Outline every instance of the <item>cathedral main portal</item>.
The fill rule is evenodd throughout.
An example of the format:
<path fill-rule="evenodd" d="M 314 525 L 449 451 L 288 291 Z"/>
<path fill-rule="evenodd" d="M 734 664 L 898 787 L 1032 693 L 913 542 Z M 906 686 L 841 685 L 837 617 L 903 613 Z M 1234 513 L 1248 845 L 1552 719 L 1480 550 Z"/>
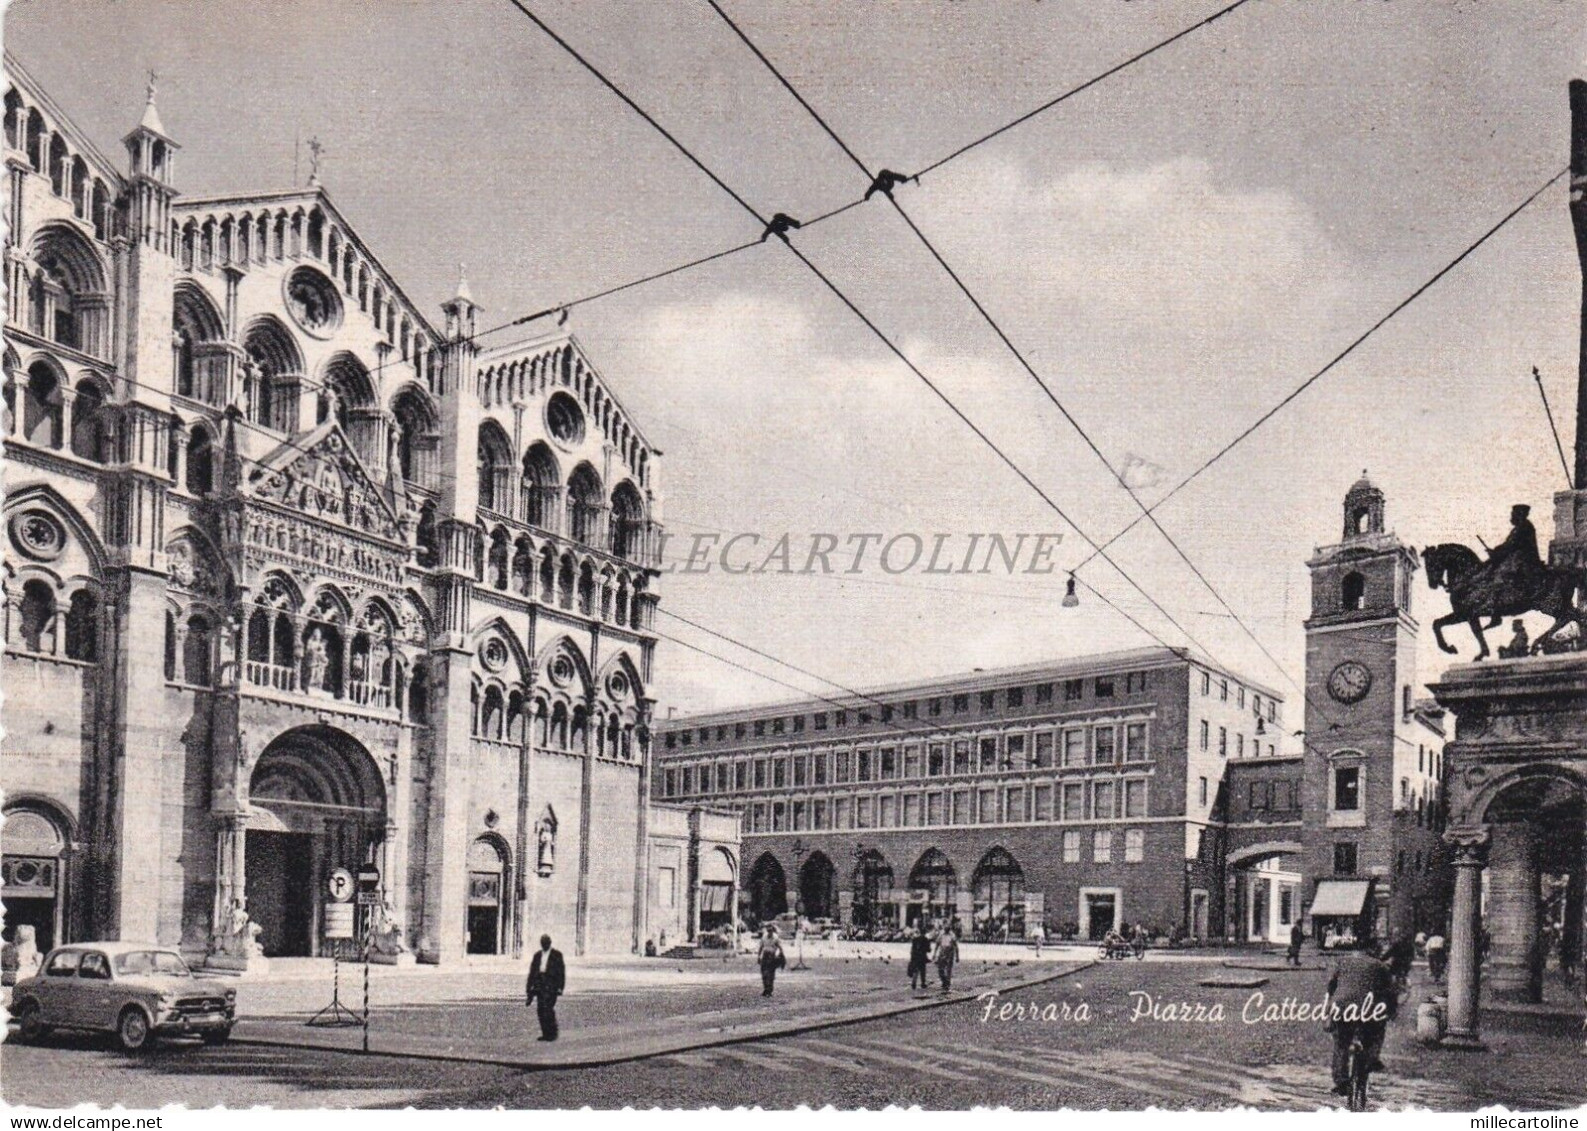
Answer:
<path fill-rule="evenodd" d="M 340 868 L 355 876 L 363 865 L 377 862 L 386 832 L 386 802 L 384 786 L 372 757 L 360 742 L 340 730 L 324 725 L 289 730 L 273 741 L 260 756 L 250 781 L 244 857 L 246 911 L 260 929 L 259 940 L 266 957 L 326 955 L 337 949 L 354 948 L 376 907 L 357 907 L 351 934 L 325 914 L 330 876 Z"/>

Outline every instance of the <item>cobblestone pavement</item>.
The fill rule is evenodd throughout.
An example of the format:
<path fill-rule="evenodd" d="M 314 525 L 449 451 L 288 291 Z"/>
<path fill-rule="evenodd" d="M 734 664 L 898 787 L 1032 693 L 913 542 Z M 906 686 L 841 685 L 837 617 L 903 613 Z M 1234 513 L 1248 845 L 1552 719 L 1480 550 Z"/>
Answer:
<path fill-rule="evenodd" d="M 661 1055 L 611 1068 L 526 1071 L 463 1063 L 352 1054 L 300 1047 L 232 1046 L 216 1049 L 171 1045 L 139 1059 L 126 1058 L 92 1041 L 64 1037 L 38 1048 L 8 1046 L 0 1063 L 0 1087 L 8 1101 L 48 1106 L 80 1101 L 145 1107 L 174 1102 L 190 1105 L 359 1106 L 665 1107 L 833 1105 L 876 1108 L 892 1103 L 952 1109 L 991 1104 L 1030 1109 L 1063 1107 L 1119 1109 L 1254 1106 L 1267 1109 L 1310 1110 L 1333 1104 L 1327 1074 L 1329 1039 L 1315 1023 L 1242 1023 L 1241 1012 L 1249 998 L 1320 1000 L 1327 975 L 1322 970 L 1233 972 L 1216 960 L 1103 964 L 999 999 L 989 1019 L 985 1002 L 972 1001 L 813 1032 Z M 1425 1049 L 1414 1041 L 1414 1009 L 1406 1009 L 1384 1048 L 1387 1071 L 1372 1079 L 1373 1106 L 1468 1110 L 1495 1103 L 1526 1111 L 1557 1110 L 1587 1104 L 1587 1079 L 1577 1037 L 1567 1024 L 1537 1018 L 1489 1019 L 1484 1030 L 1491 1052 L 1461 1053 Z M 1221 1020 L 1167 1020 L 1169 1003 L 1223 1007 Z M 1199 981 L 1234 974 L 1268 981 L 1261 987 L 1210 988 Z M 1152 995 L 1160 1019 L 1138 1016 L 1132 990 Z M 1024 1020 L 997 1012 L 1002 1005 L 1026 1006 Z M 465 1003 L 456 1007 L 464 1024 L 476 1019 L 475 1008 Z M 628 995 L 611 995 L 610 1005 L 633 1009 Z"/>

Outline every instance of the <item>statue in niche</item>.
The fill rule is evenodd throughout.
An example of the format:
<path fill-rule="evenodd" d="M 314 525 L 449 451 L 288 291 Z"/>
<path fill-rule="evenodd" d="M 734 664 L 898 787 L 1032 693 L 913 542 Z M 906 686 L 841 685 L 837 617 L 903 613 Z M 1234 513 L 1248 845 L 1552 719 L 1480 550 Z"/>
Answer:
<path fill-rule="evenodd" d="M 555 816 L 548 808 L 546 814 L 536 823 L 537 853 L 537 873 L 542 876 L 548 876 L 553 873 L 555 866 L 555 844 L 557 824 Z"/>
<path fill-rule="evenodd" d="M 307 670 L 307 685 L 310 690 L 324 690 L 329 660 L 328 651 L 322 631 L 316 626 L 310 633 L 304 648 Z"/>

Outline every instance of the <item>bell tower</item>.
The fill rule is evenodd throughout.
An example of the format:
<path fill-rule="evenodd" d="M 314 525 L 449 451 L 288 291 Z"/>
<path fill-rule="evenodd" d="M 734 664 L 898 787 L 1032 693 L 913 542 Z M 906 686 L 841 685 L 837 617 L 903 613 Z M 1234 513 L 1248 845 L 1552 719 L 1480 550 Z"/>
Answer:
<path fill-rule="evenodd" d="M 1396 785 L 1401 769 L 1398 737 L 1412 725 L 1415 699 L 1417 623 L 1412 615 L 1412 584 L 1418 563 L 1415 553 L 1386 527 L 1386 496 L 1364 473 L 1343 498 L 1341 541 L 1318 548 L 1308 563 L 1312 584 L 1311 614 L 1306 622 L 1305 803 L 1306 873 L 1310 881 L 1345 881 L 1361 899 L 1362 927 L 1380 937 L 1405 928 L 1415 914 L 1409 898 L 1396 889 L 1409 886 L 1395 871 L 1398 849 L 1395 813 L 1404 806 Z M 1415 743 L 1410 744 L 1410 762 L 1417 762 Z"/>

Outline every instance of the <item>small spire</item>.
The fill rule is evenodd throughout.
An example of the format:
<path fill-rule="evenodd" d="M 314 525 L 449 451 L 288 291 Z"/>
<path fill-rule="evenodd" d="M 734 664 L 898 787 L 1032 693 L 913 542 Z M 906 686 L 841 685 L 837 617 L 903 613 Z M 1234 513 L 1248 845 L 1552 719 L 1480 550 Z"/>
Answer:
<path fill-rule="evenodd" d="M 472 298 L 466 276 L 465 265 L 460 262 L 458 268 L 458 281 L 454 297 L 455 301 L 459 300 L 465 302 L 472 303 Z"/>
<path fill-rule="evenodd" d="M 157 72 L 151 67 L 147 73 L 146 96 L 146 103 L 140 123 L 140 127 L 165 137 L 165 130 L 159 116 L 156 105 L 157 85 Z"/>

